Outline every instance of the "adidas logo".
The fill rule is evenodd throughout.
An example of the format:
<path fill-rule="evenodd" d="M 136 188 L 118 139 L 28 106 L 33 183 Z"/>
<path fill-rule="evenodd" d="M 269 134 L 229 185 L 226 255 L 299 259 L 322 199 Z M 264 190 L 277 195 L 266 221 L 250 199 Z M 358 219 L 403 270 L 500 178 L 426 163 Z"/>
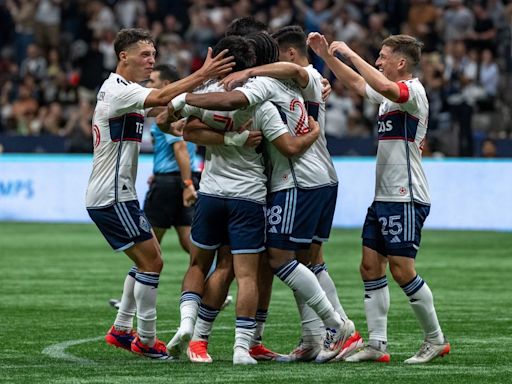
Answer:
<path fill-rule="evenodd" d="M 397 235 L 395 235 L 390 241 L 390 243 L 401 243 L 401 241 Z"/>
<path fill-rule="evenodd" d="M 278 233 L 278 232 L 275 226 L 272 226 L 269 230 L 268 232 L 271 233 Z"/>

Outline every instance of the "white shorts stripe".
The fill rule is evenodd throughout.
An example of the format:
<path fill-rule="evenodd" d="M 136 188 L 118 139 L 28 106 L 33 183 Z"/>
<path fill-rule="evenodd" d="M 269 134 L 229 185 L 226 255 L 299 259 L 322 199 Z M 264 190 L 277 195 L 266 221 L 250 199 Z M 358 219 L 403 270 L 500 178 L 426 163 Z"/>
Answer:
<path fill-rule="evenodd" d="M 117 204 L 114 204 L 114 208 L 122 225 L 123 225 L 125 229 L 127 234 L 131 237 L 135 237 L 135 235 L 130 226 L 128 225 L 127 224 L 126 219 L 124 216 L 124 212 L 122 212 Z"/>
<path fill-rule="evenodd" d="M 127 217 L 132 226 L 132 228 L 138 237 L 140 234 L 140 232 L 137 226 L 134 222 L 132 217 L 131 216 L 125 203 L 120 203 L 121 209 L 125 211 Z"/>
<path fill-rule="evenodd" d="M 294 220 L 296 211 L 297 203 L 297 189 L 295 188 L 293 188 L 292 193 L 292 211 L 290 221 L 289 227 L 290 225 L 289 232 L 287 233 L 292 233 L 294 226 Z"/>

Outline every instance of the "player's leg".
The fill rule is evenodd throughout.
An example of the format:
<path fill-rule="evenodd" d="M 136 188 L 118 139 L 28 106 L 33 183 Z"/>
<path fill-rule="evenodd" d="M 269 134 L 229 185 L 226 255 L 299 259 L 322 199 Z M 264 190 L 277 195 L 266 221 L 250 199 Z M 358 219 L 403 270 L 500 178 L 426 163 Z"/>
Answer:
<path fill-rule="evenodd" d="M 159 277 L 163 264 L 160 252 L 160 246 L 154 237 L 149 223 L 136 200 L 114 204 L 108 208 L 88 210 L 90 216 L 115 251 L 123 251 L 134 261 L 136 268 L 131 270 L 130 276 L 125 279 L 123 298 L 124 303 L 116 318 L 117 325 L 113 325 L 106 337 L 107 343 L 155 358 L 167 358 L 166 346 L 156 339 L 156 297 Z M 134 312 L 134 305 L 138 319 L 138 337 L 131 329 Z"/>
<path fill-rule="evenodd" d="M 345 359 L 350 362 L 368 361 L 389 362 L 391 356 L 386 352 L 387 346 L 387 316 L 390 304 L 389 291 L 386 273 L 387 261 L 385 247 L 383 241 L 381 232 L 382 226 L 378 219 L 378 217 L 375 207 L 375 202 L 369 207 L 363 228 L 363 236 L 362 259 L 360 267 L 360 272 L 364 285 L 364 303 L 368 332 L 368 343 L 363 349 Z"/>
<path fill-rule="evenodd" d="M 190 252 L 191 243 L 190 240 L 191 226 L 189 225 L 176 225 L 175 227 L 178 237 L 179 242 L 183 250 L 188 253 Z"/>
<path fill-rule="evenodd" d="M 265 326 L 267 319 L 272 290 L 273 278 L 274 275 L 269 263 L 267 253 L 263 252 L 260 257 L 260 263 L 258 271 L 259 276 L 258 281 L 258 304 L 256 314 L 256 330 L 252 341 L 251 342 L 250 354 L 254 359 L 264 361 L 273 360 L 279 355 L 266 347 L 263 343 L 263 338 Z"/>
<path fill-rule="evenodd" d="M 233 268 L 238 287 L 236 306 L 236 319 L 235 338 L 233 358 L 233 364 L 249 365 L 258 363 L 249 354 L 250 343 L 254 336 L 256 329 L 256 315 L 258 304 L 258 282 L 259 276 L 258 272 L 260 261 L 260 253 L 265 250 L 265 236 L 266 210 L 264 205 L 254 202 L 235 199 L 230 199 L 228 203 L 229 210 L 228 237 L 233 257 Z"/>
<path fill-rule="evenodd" d="M 212 330 L 214 322 L 221 309 L 229 289 L 230 284 L 234 278 L 233 263 L 230 247 L 224 246 L 219 249 L 217 256 L 217 264 L 215 270 L 206 280 L 204 292 L 194 329 L 194 333 L 187 350 L 187 355 L 192 362 L 207 363 L 212 362 L 212 358 L 208 353 L 208 340 Z"/>
<path fill-rule="evenodd" d="M 158 288 L 160 274 L 163 266 L 163 261 L 161 257 L 160 247 L 155 237 L 153 238 L 136 244 L 124 252 L 134 261 L 137 266 L 138 270 L 136 274 L 134 288 L 134 294 L 137 310 L 137 336 L 132 343 L 131 351 L 153 358 L 167 358 L 167 352 L 165 344 L 156 338 L 156 303 Z"/>
<path fill-rule="evenodd" d="M 225 226 L 222 222 L 223 212 L 224 207 L 223 199 L 210 197 L 200 194 L 196 206 L 191 233 L 190 264 L 182 283 L 182 293 L 180 299 L 180 326 L 176 334 L 167 345 L 170 355 L 177 358 L 181 353 L 189 341 L 193 334 L 196 319 L 204 288 L 205 280 L 214 258 L 216 249 L 221 245 L 221 240 L 223 236 Z"/>
<path fill-rule="evenodd" d="M 438 321 L 432 293 L 428 285 L 417 273 L 415 269 L 415 258 L 420 244 L 422 227 L 430 208 L 421 204 L 405 203 L 403 211 L 404 220 L 401 224 L 403 228 L 402 233 L 396 234 L 401 239 L 400 243 L 393 243 L 388 246 L 390 270 L 395 281 L 399 284 L 409 300 L 411 307 L 417 318 L 424 333 L 424 342 L 417 354 L 406 360 L 406 363 L 415 364 L 428 362 L 438 356 L 443 356 L 450 352 L 450 344 L 446 341 Z"/>

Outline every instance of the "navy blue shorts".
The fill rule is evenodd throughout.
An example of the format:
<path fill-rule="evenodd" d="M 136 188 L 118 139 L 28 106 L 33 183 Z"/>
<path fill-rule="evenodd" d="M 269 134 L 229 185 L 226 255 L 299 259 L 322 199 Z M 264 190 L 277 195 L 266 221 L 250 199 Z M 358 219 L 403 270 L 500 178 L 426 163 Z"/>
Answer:
<path fill-rule="evenodd" d="M 368 209 L 362 233 L 363 245 L 372 249 L 385 256 L 403 256 L 415 258 L 420 245 L 421 235 L 421 230 L 430 210 L 430 206 L 417 203 L 374 202 Z"/>
<path fill-rule="evenodd" d="M 111 206 L 104 208 L 95 209 L 87 208 L 89 215 L 111 246 L 116 251 L 123 251 L 129 248 L 135 244 L 152 238 L 151 225 L 141 209 L 137 200 L 126 202 L 116 203 Z"/>
<path fill-rule="evenodd" d="M 269 197 L 267 213 L 267 247 L 289 250 L 295 250 L 303 248 L 308 248 L 313 241 L 319 243 L 328 241 L 332 225 L 336 205 L 338 185 L 310 189 L 292 188 L 272 193 Z"/>
<path fill-rule="evenodd" d="M 265 205 L 246 200 L 217 197 L 199 193 L 191 229 L 191 240 L 198 248 L 214 250 L 223 245 L 230 245 L 232 254 L 249 254 L 262 252 L 265 248 Z"/>

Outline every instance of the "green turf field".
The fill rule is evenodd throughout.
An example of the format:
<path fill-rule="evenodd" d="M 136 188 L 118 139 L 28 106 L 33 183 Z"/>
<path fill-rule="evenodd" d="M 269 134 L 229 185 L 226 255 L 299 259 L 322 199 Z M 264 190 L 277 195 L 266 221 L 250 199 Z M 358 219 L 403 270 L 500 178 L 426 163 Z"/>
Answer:
<path fill-rule="evenodd" d="M 232 305 L 219 315 L 210 342 L 210 352 L 215 362 L 210 365 L 194 365 L 188 362 L 155 362 L 106 345 L 101 339 L 114 319 L 115 311 L 106 303 L 109 298 L 119 296 L 124 278 L 131 264 L 123 254 L 114 254 L 93 225 L 64 225 L 0 223 L 0 258 L 2 266 L 0 312 L 1 326 L 0 383 L 339 383 L 512 383 L 512 299 L 508 282 L 512 275 L 512 233 L 425 231 L 417 265 L 419 272 L 432 288 L 441 325 L 452 344 L 452 354 L 423 366 L 407 366 L 401 362 L 417 351 L 422 336 L 402 291 L 391 282 L 391 305 L 388 329 L 392 361 L 389 365 L 336 363 L 327 365 L 263 363 L 249 367 L 233 367 L 231 362 L 234 331 L 234 310 Z M 359 230 L 335 230 L 326 248 L 329 270 L 335 281 L 345 309 L 363 335 L 367 336 L 362 299 L 362 284 L 357 273 L 360 254 Z M 169 340 L 178 324 L 178 302 L 181 280 L 187 265 L 187 256 L 177 248 L 175 236 L 170 235 L 163 242 L 165 265 L 159 289 L 158 322 L 159 336 L 165 341 Z M 276 280 L 265 336 L 266 345 L 279 352 L 289 352 L 299 339 L 298 317 L 292 294 L 280 281 Z"/>

